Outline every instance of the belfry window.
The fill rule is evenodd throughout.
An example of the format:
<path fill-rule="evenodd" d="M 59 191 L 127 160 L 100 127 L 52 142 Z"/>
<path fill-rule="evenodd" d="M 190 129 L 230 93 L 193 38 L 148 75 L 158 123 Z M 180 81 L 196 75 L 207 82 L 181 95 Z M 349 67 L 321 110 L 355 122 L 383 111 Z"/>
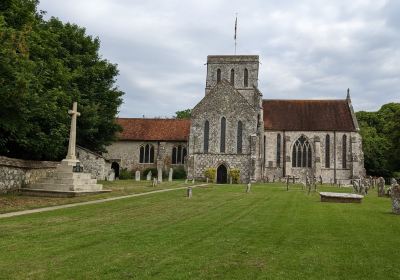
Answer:
<path fill-rule="evenodd" d="M 343 135 L 342 140 L 342 168 L 347 168 L 347 158 L 346 160 L 347 152 L 347 136 L 345 135 Z"/>
<path fill-rule="evenodd" d="M 235 76 L 234 69 L 231 69 L 231 73 L 230 80 L 231 85 L 234 86 L 235 85 L 235 81 L 234 80 Z"/>
<path fill-rule="evenodd" d="M 226 121 L 225 117 L 223 117 L 221 118 L 220 137 L 220 151 L 221 153 L 225 153 L 225 149 L 226 131 Z"/>
<path fill-rule="evenodd" d="M 281 136 L 279 133 L 277 136 L 277 144 L 276 148 L 277 146 L 276 155 L 276 161 L 277 167 L 280 167 L 281 165 Z"/>
<path fill-rule="evenodd" d="M 309 142 L 303 134 L 298 140 L 294 143 L 292 153 L 292 167 L 306 167 L 311 168 L 312 164 L 312 153 L 311 146 Z"/>
<path fill-rule="evenodd" d="M 325 140 L 325 166 L 326 168 L 330 168 L 330 137 L 327 133 Z"/>
<path fill-rule="evenodd" d="M 217 69 L 217 82 L 218 84 L 221 80 L 221 70 L 219 69 Z"/>
<path fill-rule="evenodd" d="M 246 67 L 244 70 L 244 87 L 248 87 L 248 71 Z"/>
<path fill-rule="evenodd" d="M 139 162 L 142 163 L 154 163 L 154 146 L 149 144 L 144 145 L 146 146 L 141 146 L 140 149 L 140 155 Z"/>
<path fill-rule="evenodd" d="M 237 130 L 237 153 L 240 154 L 242 153 L 242 145 L 243 129 L 243 125 L 241 121 L 238 121 Z"/>
<path fill-rule="evenodd" d="M 184 164 L 187 153 L 186 147 L 184 147 L 180 145 L 176 146 L 178 147 L 173 147 L 172 152 L 172 164 Z"/>
<path fill-rule="evenodd" d="M 206 120 L 204 126 L 204 143 L 203 141 L 204 147 L 203 147 L 204 149 L 204 153 L 208 153 L 209 149 L 209 122 L 210 121 Z"/>

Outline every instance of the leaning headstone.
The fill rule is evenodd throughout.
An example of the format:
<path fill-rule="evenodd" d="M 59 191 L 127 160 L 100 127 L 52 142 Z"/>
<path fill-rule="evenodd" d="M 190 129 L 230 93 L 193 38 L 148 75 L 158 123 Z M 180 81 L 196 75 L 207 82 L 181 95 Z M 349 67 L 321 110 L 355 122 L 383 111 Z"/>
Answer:
<path fill-rule="evenodd" d="M 193 188 L 189 187 L 187 189 L 187 196 L 188 198 L 192 198 L 192 189 Z"/>
<path fill-rule="evenodd" d="M 379 177 L 378 179 L 377 188 L 378 193 L 378 197 L 384 197 L 385 195 L 385 181 L 383 177 Z"/>
<path fill-rule="evenodd" d="M 246 193 L 250 193 L 251 189 L 251 182 L 250 182 L 247 184 Z"/>
<path fill-rule="evenodd" d="M 395 179 L 392 179 L 391 190 L 392 209 L 393 213 L 396 214 L 400 215 L 400 187 L 399 185 Z"/>
<path fill-rule="evenodd" d="M 152 174 L 151 169 L 147 174 L 146 180 L 149 181 L 151 181 L 152 177 Z"/>
<path fill-rule="evenodd" d="M 173 168 L 170 168 L 169 173 L 169 180 L 168 178 L 169 182 L 172 182 L 173 176 Z"/>
<path fill-rule="evenodd" d="M 140 172 L 138 169 L 135 173 L 135 179 L 136 181 L 140 181 Z"/>

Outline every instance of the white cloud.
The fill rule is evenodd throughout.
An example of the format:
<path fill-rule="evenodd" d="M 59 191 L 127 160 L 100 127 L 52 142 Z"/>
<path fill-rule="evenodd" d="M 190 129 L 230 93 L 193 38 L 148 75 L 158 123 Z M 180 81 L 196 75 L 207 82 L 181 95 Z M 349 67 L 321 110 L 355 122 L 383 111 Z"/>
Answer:
<path fill-rule="evenodd" d="M 346 88 L 351 87 L 353 102 L 356 110 L 374 110 L 386 102 L 399 101 L 400 45 L 400 6 L 398 0 L 378 0 L 328 1 L 308 0 L 256 1 L 226 0 L 180 1 L 78 0 L 63 1 L 41 0 L 40 9 L 48 11 L 48 15 L 86 27 L 88 33 L 101 38 L 101 52 L 105 58 L 119 65 L 120 74 L 117 85 L 126 93 L 120 116 L 172 116 L 175 111 L 193 106 L 204 96 L 206 56 L 210 54 L 233 54 L 233 28 L 235 11 L 239 13 L 238 39 L 238 54 L 259 54 L 261 62 L 259 84 L 265 98 L 345 98 Z"/>

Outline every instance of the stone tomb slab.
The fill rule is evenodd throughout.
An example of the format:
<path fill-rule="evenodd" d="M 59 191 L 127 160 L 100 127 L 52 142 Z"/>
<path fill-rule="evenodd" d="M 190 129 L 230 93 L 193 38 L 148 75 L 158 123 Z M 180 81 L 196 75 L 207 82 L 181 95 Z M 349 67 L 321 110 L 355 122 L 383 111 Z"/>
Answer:
<path fill-rule="evenodd" d="M 361 203 L 364 196 L 362 195 L 346 193 L 325 192 L 324 192 L 320 192 L 321 202 L 327 202 L 346 203 Z"/>

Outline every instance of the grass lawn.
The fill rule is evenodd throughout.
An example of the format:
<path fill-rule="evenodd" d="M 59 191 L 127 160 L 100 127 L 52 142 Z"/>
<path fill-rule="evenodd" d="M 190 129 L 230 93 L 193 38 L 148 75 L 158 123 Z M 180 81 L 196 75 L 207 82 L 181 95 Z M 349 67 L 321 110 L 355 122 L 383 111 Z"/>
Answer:
<path fill-rule="evenodd" d="M 109 202 L 4 219 L 0 219 L 0 279 L 7 279 L 400 279 L 400 216 L 391 214 L 391 204 L 389 198 L 378 198 L 375 190 L 370 193 L 361 204 L 320 203 L 318 193 L 308 194 L 299 188 L 291 188 L 288 193 L 284 184 L 253 185 L 251 194 L 244 193 L 245 185 L 215 186 L 193 189 L 193 199 L 186 199 L 184 190 L 180 190 Z M 322 187 L 326 191 L 339 191 L 334 187 Z"/>
<path fill-rule="evenodd" d="M 58 205 L 95 200 L 111 197 L 147 192 L 164 189 L 181 187 L 185 186 L 184 180 L 179 180 L 172 182 L 164 182 L 153 187 L 150 181 L 143 181 L 137 182 L 133 180 L 118 180 L 113 182 L 107 181 L 99 181 L 100 184 L 103 184 L 103 189 L 113 190 L 112 192 L 100 194 L 83 196 L 70 198 L 59 198 L 41 197 L 23 196 L 17 193 L 5 194 L 0 195 L 0 214 L 5 213 L 29 209 L 39 208 Z"/>

